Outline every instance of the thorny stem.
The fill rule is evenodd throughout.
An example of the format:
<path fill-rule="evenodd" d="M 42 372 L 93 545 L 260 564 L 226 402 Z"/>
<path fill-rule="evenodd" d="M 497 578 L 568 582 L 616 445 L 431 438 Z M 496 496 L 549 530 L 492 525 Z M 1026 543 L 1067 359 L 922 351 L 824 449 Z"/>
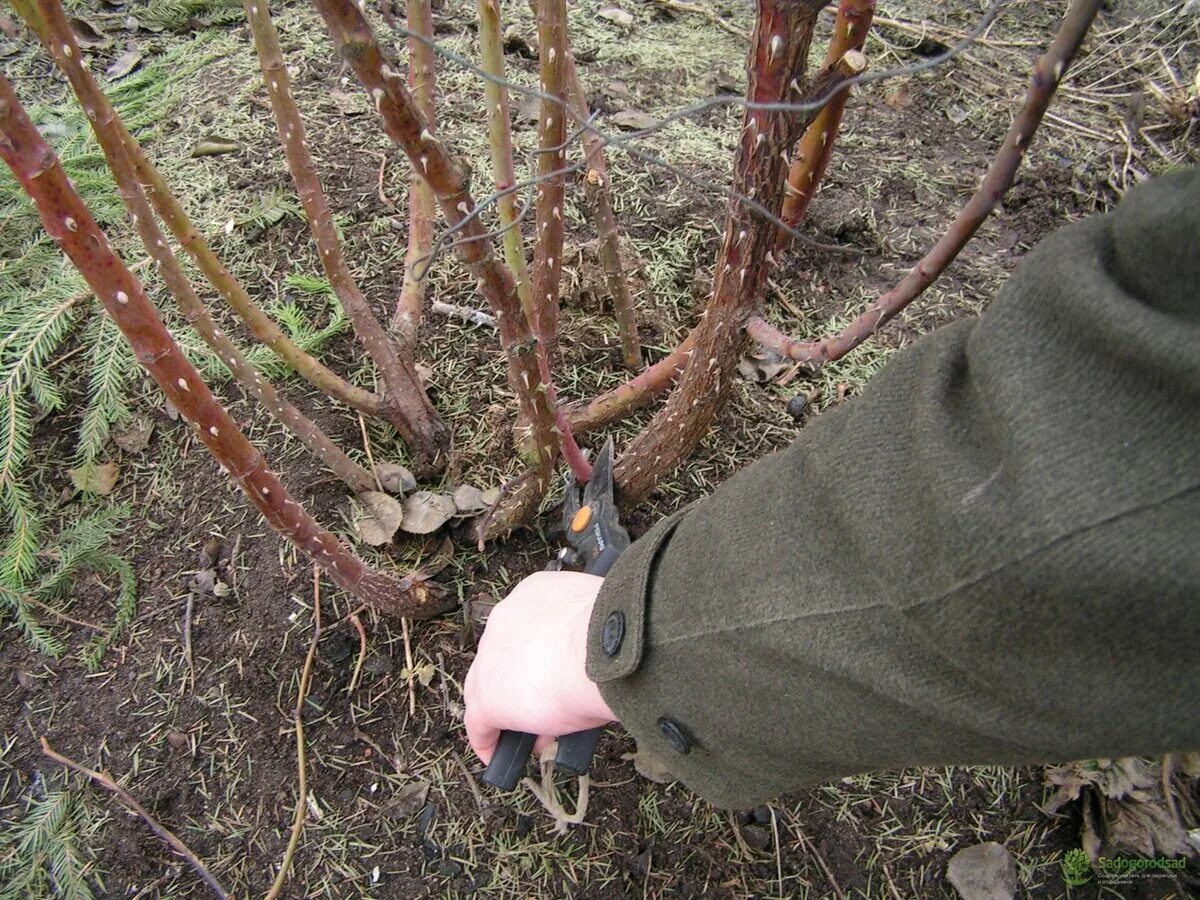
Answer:
<path fill-rule="evenodd" d="M 475 205 L 465 178 L 443 143 L 427 129 L 422 115 L 400 77 L 384 57 L 363 14 L 352 0 L 313 0 L 337 47 L 372 98 L 388 136 L 402 149 L 431 186 L 449 226 L 456 226 L 466 219 Z M 512 274 L 496 257 L 477 216 L 461 228 L 463 239 L 455 249 L 474 276 L 497 319 L 500 340 L 507 357 L 509 385 L 518 398 L 522 419 L 533 427 L 533 459 L 526 462 L 543 472 L 546 458 L 553 459 L 558 441 L 554 412 L 539 370 L 535 338 L 519 305 Z M 547 478 L 528 481 L 501 500 L 508 505 L 488 517 L 489 531 L 478 535 L 481 539 L 501 536 L 533 512 L 549 484 Z"/>
<path fill-rule="evenodd" d="M 750 336 L 767 348 L 791 359 L 807 363 L 816 368 L 844 356 L 923 293 L 950 264 L 998 204 L 1012 183 L 1022 159 L 1061 80 L 1076 54 L 1099 8 L 1101 0 L 1074 0 L 1047 51 L 1037 60 L 1023 104 L 978 189 L 935 245 L 895 287 L 877 299 L 839 335 L 812 342 L 797 341 L 781 333 L 759 316 L 750 317 L 745 325 Z"/>
<path fill-rule="evenodd" d="M 538 0 L 537 17 L 541 100 L 539 114 L 538 184 L 535 209 L 536 223 L 532 280 L 534 305 L 537 321 L 534 330 L 550 358 L 554 357 L 557 344 L 557 328 L 564 219 L 565 178 L 562 173 L 566 127 L 564 95 L 564 70 L 566 58 L 566 0 Z"/>
<path fill-rule="evenodd" d="M 603 142 L 594 131 L 585 130 L 582 137 L 585 159 L 585 193 L 590 206 L 599 242 L 599 255 L 613 306 L 625 365 L 636 372 L 642 364 L 635 305 L 621 261 L 619 233 L 611 203 L 609 178 Z M 568 48 L 565 73 L 569 107 L 575 120 L 587 122 L 592 118 L 580 83 L 573 55 Z"/>
<path fill-rule="evenodd" d="M 538 11 L 539 59 L 543 99 L 540 108 L 538 174 L 542 179 L 537 190 L 535 243 L 532 278 L 533 306 L 535 310 L 538 366 L 550 406 L 554 409 L 560 447 L 564 457 L 579 481 L 586 482 L 591 476 L 591 467 L 577 444 L 565 413 L 558 405 L 552 374 L 552 361 L 556 355 L 564 225 L 565 177 L 562 173 L 566 139 L 566 117 L 563 99 L 567 59 L 566 0 L 541 0 Z M 554 466 L 551 460 L 541 462 L 544 468 Z M 548 478 L 552 472 L 548 469 L 542 476 Z"/>
<path fill-rule="evenodd" d="M 582 434 L 608 425 L 620 420 L 634 411 L 646 405 L 663 392 L 673 386 L 684 369 L 692 351 L 695 335 L 694 329 L 668 356 L 644 369 L 638 374 L 617 387 L 595 397 L 589 401 L 570 404 L 565 408 L 575 434 Z"/>
<path fill-rule="evenodd" d="M 833 96 L 804 133 L 798 145 L 787 179 L 781 217 L 787 228 L 795 229 L 803 219 L 830 162 L 844 111 L 851 89 L 847 87 Z M 823 65 L 825 71 L 844 63 L 848 75 L 859 75 L 865 67 L 865 58 L 848 56 L 852 52 L 861 53 L 872 21 L 876 4 L 875 0 L 840 0 L 832 33 Z M 791 234 L 781 228 L 777 241 L 776 253 L 780 252 L 791 243 Z"/>
<path fill-rule="evenodd" d="M 54 153 L 37 132 L 6 78 L 0 75 L 0 154 L 37 208 L 46 231 L 78 269 L 133 348 L 136 357 L 181 415 L 196 428 L 198 436 L 274 529 L 312 557 L 338 585 L 387 612 L 425 618 L 445 610 L 444 591 L 416 576 L 398 579 L 373 569 L 320 525 L 294 499 L 220 403 L 179 348 L 147 296 L 143 286 L 112 250 L 104 235 L 70 183 Z"/>
<path fill-rule="evenodd" d="M 532 287 L 526 261 L 523 237 L 517 223 L 517 194 L 509 190 L 516 184 L 513 154 L 510 107 L 505 74 L 499 0 L 478 0 L 480 53 L 482 69 L 493 78 L 484 79 L 484 85 L 495 187 L 500 194 L 497 200 L 497 214 L 503 233 L 503 245 L 506 262 L 514 277 L 522 308 L 531 327 L 535 327 L 537 318 L 532 299 Z"/>
<path fill-rule="evenodd" d="M 415 170 L 410 174 L 409 213 L 409 241 L 405 259 L 404 279 L 391 326 L 410 347 L 415 344 L 418 324 L 422 318 L 425 294 L 425 275 L 428 267 L 436 212 L 436 200 L 430 187 Z M 430 44 L 419 38 L 433 39 L 432 14 L 430 0 L 407 0 L 407 27 L 414 36 L 408 39 L 408 78 L 410 90 L 431 131 L 436 130 L 435 102 L 436 98 L 436 73 L 434 53 Z"/>
<path fill-rule="evenodd" d="M 92 127 L 124 203 L 144 245 L 187 320 L 244 388 L 264 405 L 275 418 L 294 433 L 327 466 L 355 491 L 372 489 L 375 483 L 367 470 L 353 461 L 314 423 L 280 395 L 272 384 L 261 376 L 229 337 L 215 324 L 163 236 L 133 168 L 116 122 L 117 114 L 85 65 L 59 0 L 38 0 L 40 17 L 34 21 L 29 0 L 16 0 L 15 6 L 39 35 L 61 71 L 66 75 Z"/>
<path fill-rule="evenodd" d="M 427 467 L 435 468 L 440 458 L 449 452 L 450 432 L 438 416 L 424 391 L 409 351 L 402 356 L 370 308 L 347 265 L 328 204 L 305 139 L 305 129 L 290 88 L 290 81 L 266 0 L 243 0 L 285 155 L 321 259 L 322 266 L 355 331 L 378 370 L 385 387 L 384 402 L 393 414 L 389 417 L 411 450 Z"/>
<path fill-rule="evenodd" d="M 177 836 L 160 823 L 123 787 L 115 782 L 108 774 L 90 768 L 55 751 L 45 736 L 41 736 L 40 741 L 43 754 L 63 766 L 83 776 L 113 794 L 128 808 L 141 818 L 156 836 L 165 842 L 184 860 L 217 897 L 226 900 L 230 897 L 219 881 L 193 851 Z"/>
<path fill-rule="evenodd" d="M 726 400 L 745 339 L 742 327 L 747 312 L 757 308 L 773 259 L 770 252 L 776 241 L 776 226 L 745 203 L 736 200 L 730 204 L 711 298 L 695 331 L 692 352 L 676 389 L 645 430 L 635 439 L 616 467 L 616 479 L 624 502 L 638 502 L 645 497 L 661 477 L 685 459 L 708 430 L 715 415 Z M 759 0 L 756 25 L 748 62 L 748 99 L 752 104 L 782 102 L 801 92 L 814 25 L 823 0 Z M 735 160 L 733 189 L 739 194 L 756 198 L 774 214 L 779 212 L 788 151 L 807 123 L 792 113 L 748 107 Z"/>

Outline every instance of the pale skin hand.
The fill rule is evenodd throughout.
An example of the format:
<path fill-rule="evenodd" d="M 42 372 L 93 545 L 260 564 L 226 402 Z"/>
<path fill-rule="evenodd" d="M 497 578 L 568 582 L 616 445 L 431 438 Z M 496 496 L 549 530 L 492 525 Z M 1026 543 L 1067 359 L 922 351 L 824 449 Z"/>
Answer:
<path fill-rule="evenodd" d="M 536 753 L 557 737 L 613 722 L 616 718 L 585 671 L 588 620 L 603 578 L 575 572 L 540 572 L 526 578 L 492 611 L 464 684 L 465 724 L 470 745 L 484 763 L 490 762 L 502 729 L 537 734 Z"/>

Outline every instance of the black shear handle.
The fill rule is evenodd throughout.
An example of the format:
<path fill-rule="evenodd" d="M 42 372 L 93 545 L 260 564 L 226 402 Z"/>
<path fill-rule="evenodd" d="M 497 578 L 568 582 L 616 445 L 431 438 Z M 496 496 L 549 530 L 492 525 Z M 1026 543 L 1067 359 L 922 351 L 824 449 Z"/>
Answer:
<path fill-rule="evenodd" d="M 491 761 L 482 776 L 483 783 L 506 792 L 515 788 L 525 770 L 527 761 L 532 752 L 536 736 L 517 731 L 502 731 Z M 558 769 L 573 775 L 582 775 L 586 773 L 603 730 L 603 726 L 559 737 L 555 762 Z M 587 559 L 583 571 L 588 574 L 605 575 L 629 543 L 627 537 L 624 542 L 611 542 L 594 557 Z"/>

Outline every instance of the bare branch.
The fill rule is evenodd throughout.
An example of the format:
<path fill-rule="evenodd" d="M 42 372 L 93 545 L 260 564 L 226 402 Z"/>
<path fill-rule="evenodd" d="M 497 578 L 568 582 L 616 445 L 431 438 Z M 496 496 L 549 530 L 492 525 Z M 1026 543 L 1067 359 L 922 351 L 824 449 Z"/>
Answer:
<path fill-rule="evenodd" d="M 1012 183 L 1022 159 L 1061 80 L 1076 54 L 1100 6 L 1100 0 L 1074 0 L 1048 49 L 1035 63 L 1033 75 L 1022 106 L 978 189 L 940 239 L 895 288 L 878 298 L 839 335 L 812 342 L 797 341 L 782 334 L 758 316 L 747 319 L 747 329 L 752 337 L 767 347 L 791 359 L 808 363 L 816 367 L 844 356 L 923 293 L 950 264 L 998 204 Z"/>
<path fill-rule="evenodd" d="M 160 823 L 124 788 L 105 773 L 87 767 L 55 751 L 46 737 L 42 736 L 40 740 L 43 753 L 49 758 L 85 777 L 116 796 L 123 804 L 141 818 L 156 836 L 169 845 L 193 870 L 218 898 L 227 900 L 230 896 L 210 870 L 182 840 Z"/>
<path fill-rule="evenodd" d="M 159 227 L 129 159 L 115 111 L 86 67 L 59 0 L 41 0 L 37 22 L 27 18 L 31 27 L 42 36 L 44 44 L 69 81 L 90 122 L 128 212 L 143 243 L 185 317 L 243 387 L 355 492 L 374 488 L 372 475 L 342 452 L 320 428 L 280 395 L 272 384 L 257 371 L 231 339 L 217 327 L 178 262 Z M 24 16 L 33 11 L 27 3 L 19 1 L 18 9 Z"/>
<path fill-rule="evenodd" d="M 413 171 L 410 176 L 409 213 L 409 241 L 405 259 L 405 270 L 402 289 L 391 325 L 411 347 L 415 344 L 417 328 L 422 316 L 425 295 L 424 278 L 433 238 L 434 221 L 436 214 L 436 200 L 430 187 L 417 172 Z M 435 131 L 436 72 L 434 54 L 429 44 L 411 38 L 408 42 L 409 55 L 408 76 L 410 89 L 429 129 Z M 407 0 L 407 18 L 409 30 L 433 41 L 432 14 L 430 0 Z"/>
<path fill-rule="evenodd" d="M 429 468 L 435 468 L 449 451 L 450 433 L 432 407 L 408 351 L 402 356 L 372 312 L 347 265 L 328 204 L 306 142 L 304 125 L 291 92 L 290 81 L 266 0 L 243 0 L 268 94 L 287 160 L 328 280 L 385 385 L 384 401 L 393 415 L 388 416 L 412 451 Z"/>
<path fill-rule="evenodd" d="M 6 78 L 0 75 L 0 154 L 37 208 L 46 231 L 78 269 L 133 348 L 136 357 L 181 415 L 196 428 L 197 435 L 273 528 L 311 556 L 338 585 L 386 611 L 424 618 L 445 610 L 444 591 L 418 577 L 397 579 L 372 569 L 320 525 L 294 499 L 219 402 L 172 338 L 141 284 L 110 247 L 104 235 L 70 183 L 53 151 L 37 132 Z"/>

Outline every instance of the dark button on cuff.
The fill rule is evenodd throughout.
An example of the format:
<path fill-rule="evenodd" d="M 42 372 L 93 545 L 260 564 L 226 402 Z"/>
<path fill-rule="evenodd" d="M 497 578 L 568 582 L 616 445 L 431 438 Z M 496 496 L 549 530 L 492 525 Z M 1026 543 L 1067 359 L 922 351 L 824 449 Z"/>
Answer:
<path fill-rule="evenodd" d="M 605 655 L 611 657 L 618 653 L 625 635 L 625 617 L 621 611 L 617 610 L 610 613 L 603 624 L 601 636 L 601 648 Z"/>
<path fill-rule="evenodd" d="M 663 735 L 672 748 L 677 752 L 683 755 L 689 754 L 691 748 L 691 741 L 684 729 L 677 723 L 666 717 L 659 717 L 657 723 Z"/>

